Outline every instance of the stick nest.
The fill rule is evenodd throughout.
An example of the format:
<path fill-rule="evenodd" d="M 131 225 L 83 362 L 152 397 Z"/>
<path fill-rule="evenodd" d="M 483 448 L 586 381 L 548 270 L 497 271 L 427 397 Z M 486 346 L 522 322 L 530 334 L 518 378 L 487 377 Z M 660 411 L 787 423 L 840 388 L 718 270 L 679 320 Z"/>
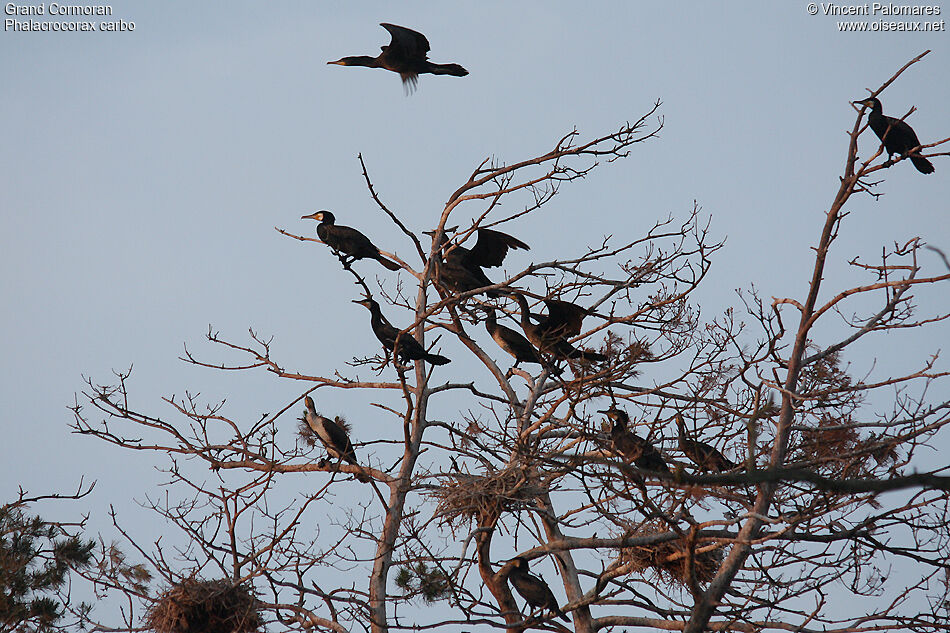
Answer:
<path fill-rule="evenodd" d="M 450 524 L 454 525 L 474 518 L 479 526 L 493 525 L 502 513 L 534 507 L 534 500 L 545 491 L 536 472 L 520 467 L 512 466 L 500 471 L 490 471 L 484 475 L 475 475 L 460 473 L 448 475 L 444 480 L 443 486 L 431 494 L 438 500 L 435 516 Z"/>
<path fill-rule="evenodd" d="M 670 585 L 677 584 L 689 587 L 688 544 L 684 538 L 674 540 L 625 548 L 621 552 L 621 559 L 628 565 L 631 572 L 642 572 L 651 568 L 661 580 Z M 724 558 L 723 546 L 712 539 L 697 539 L 693 552 L 693 573 L 697 582 L 708 583 L 713 579 Z M 635 532 L 631 536 L 647 536 L 667 531 L 661 525 L 647 524 Z"/>
<path fill-rule="evenodd" d="M 262 629 L 262 605 L 255 596 L 252 590 L 244 585 L 234 585 L 228 580 L 205 581 L 193 579 L 187 579 L 164 592 L 150 608 L 146 616 L 145 625 L 157 633 L 251 633 Z"/>

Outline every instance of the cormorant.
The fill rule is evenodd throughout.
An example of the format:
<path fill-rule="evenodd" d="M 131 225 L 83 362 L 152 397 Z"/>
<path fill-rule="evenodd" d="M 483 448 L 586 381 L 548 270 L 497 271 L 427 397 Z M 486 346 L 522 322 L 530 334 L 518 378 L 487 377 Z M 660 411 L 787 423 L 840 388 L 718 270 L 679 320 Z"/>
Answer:
<path fill-rule="evenodd" d="M 488 286 L 494 285 L 482 269 L 486 267 L 496 267 L 501 265 L 509 249 L 531 249 L 528 245 L 514 237 L 505 233 L 489 229 L 477 229 L 477 243 L 470 249 L 457 245 L 448 245 L 443 231 L 442 238 L 445 252 L 440 268 L 440 282 L 449 290 L 456 293 L 461 293 Z M 491 290 L 486 293 L 489 297 L 501 297 L 504 293 L 497 290 Z"/>
<path fill-rule="evenodd" d="M 375 259 L 389 270 L 395 271 L 400 269 L 399 265 L 394 262 L 383 257 L 376 246 L 363 234 L 359 231 L 350 227 L 335 224 L 335 217 L 332 212 L 324 210 L 308 215 L 301 216 L 301 219 L 313 219 L 319 221 L 316 232 L 319 238 L 333 250 L 338 253 L 351 258 L 350 262 L 365 258 Z"/>
<path fill-rule="evenodd" d="M 427 352 L 419 342 L 410 334 L 406 331 L 399 336 L 400 331 L 390 324 L 382 314 L 378 303 L 370 298 L 353 302 L 367 307 L 371 313 L 371 328 L 378 339 L 387 350 L 393 351 L 395 356 L 401 361 L 416 360 L 422 360 L 435 365 L 445 365 L 451 360 L 443 356 Z M 398 350 L 394 349 L 397 337 L 399 338 Z"/>
<path fill-rule="evenodd" d="M 678 430 L 679 449 L 692 461 L 704 470 L 711 470 L 717 472 L 721 472 L 737 468 L 738 464 L 733 463 L 714 447 L 708 444 L 689 438 L 687 434 L 683 417 L 678 412 L 675 416 Z"/>
<path fill-rule="evenodd" d="M 656 472 L 671 474 L 670 470 L 659 452 L 649 440 L 642 438 L 628 430 L 629 418 L 625 411 L 612 406 L 610 409 L 599 411 L 607 416 L 613 423 L 610 433 L 613 446 L 617 452 L 621 454 L 626 461 L 631 461 L 639 468 Z"/>
<path fill-rule="evenodd" d="M 427 60 L 427 54 L 430 49 L 429 42 L 423 34 L 407 28 L 387 23 L 380 23 L 391 35 L 390 45 L 381 47 L 381 54 L 376 57 L 364 56 L 350 56 L 326 63 L 347 66 L 360 66 L 374 68 L 380 68 L 399 73 L 405 87 L 410 91 L 415 89 L 419 74 L 427 73 L 439 75 L 466 76 L 469 72 L 458 64 L 437 64 Z"/>
<path fill-rule="evenodd" d="M 355 466 L 359 465 L 357 461 L 354 449 L 345 428 L 336 422 L 317 413 L 313 400 L 309 395 L 305 397 L 305 409 L 301 418 L 320 440 L 324 446 L 328 454 L 332 458 L 347 462 Z M 368 481 L 367 476 L 357 474 L 357 479 L 364 482 Z"/>
<path fill-rule="evenodd" d="M 525 600 L 532 611 L 536 608 L 547 609 L 565 621 L 570 621 L 567 615 L 562 612 L 552 591 L 544 580 L 528 572 L 528 561 L 522 557 L 518 557 L 512 560 L 514 564 L 508 576 L 510 583 Z"/>
<path fill-rule="evenodd" d="M 881 102 L 875 97 L 853 102 L 853 104 L 871 107 L 871 112 L 868 117 L 869 126 L 882 142 L 888 154 L 888 161 L 895 154 L 904 155 L 921 145 L 915 132 L 905 121 L 889 116 L 883 115 Z M 909 157 L 917 170 L 924 174 L 934 173 L 934 167 L 930 161 L 914 152 Z"/>
<path fill-rule="evenodd" d="M 522 362 L 529 363 L 535 363 L 543 366 L 546 365 L 538 352 L 523 335 L 507 327 L 497 323 L 494 308 L 487 308 L 485 324 L 486 329 L 496 343 L 505 351 L 515 358 L 515 366 Z M 560 370 L 555 367 L 550 367 L 552 371 L 559 374 Z"/>
<path fill-rule="evenodd" d="M 532 323 L 527 300 L 519 293 L 512 293 L 519 304 L 521 312 L 520 323 L 529 341 L 543 353 L 550 353 L 557 359 L 582 359 L 593 362 L 606 360 L 606 356 L 600 353 L 577 349 L 567 341 L 567 338 L 580 334 L 582 320 L 588 314 L 587 310 L 570 302 L 547 299 L 543 300 L 549 313 L 536 324 Z"/>

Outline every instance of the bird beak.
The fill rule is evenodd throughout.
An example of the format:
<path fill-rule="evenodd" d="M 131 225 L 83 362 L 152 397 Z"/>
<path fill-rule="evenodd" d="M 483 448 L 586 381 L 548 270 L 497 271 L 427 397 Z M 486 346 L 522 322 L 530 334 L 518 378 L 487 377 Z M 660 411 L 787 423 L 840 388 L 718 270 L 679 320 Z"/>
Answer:
<path fill-rule="evenodd" d="M 345 65 L 345 63 L 341 58 L 340 60 L 332 61 L 328 61 L 327 64 L 330 65 Z"/>
<path fill-rule="evenodd" d="M 323 213 L 321 212 L 314 212 L 316 213 L 301 216 L 301 219 L 312 219 L 320 221 L 322 221 L 323 217 Z"/>
<path fill-rule="evenodd" d="M 857 105 L 864 106 L 868 105 L 866 100 L 859 100 L 857 101 L 853 101 L 852 104 Z"/>

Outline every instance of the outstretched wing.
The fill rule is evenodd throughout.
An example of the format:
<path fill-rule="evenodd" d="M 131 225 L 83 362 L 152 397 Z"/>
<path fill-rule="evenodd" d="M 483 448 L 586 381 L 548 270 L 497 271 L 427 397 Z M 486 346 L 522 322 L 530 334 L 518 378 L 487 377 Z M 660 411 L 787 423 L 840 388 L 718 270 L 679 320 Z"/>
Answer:
<path fill-rule="evenodd" d="M 391 42 L 389 45 L 390 52 L 404 57 L 410 60 L 425 60 L 430 47 L 427 38 L 422 34 L 416 31 L 396 25 L 388 23 L 381 23 L 381 26 L 385 28 L 391 35 Z"/>
<path fill-rule="evenodd" d="M 482 267 L 495 267 L 501 265 L 509 249 L 522 249 L 529 250 L 529 246 L 516 238 L 505 233 L 489 229 L 477 229 L 478 236 L 476 244 L 469 252 L 470 262 Z"/>

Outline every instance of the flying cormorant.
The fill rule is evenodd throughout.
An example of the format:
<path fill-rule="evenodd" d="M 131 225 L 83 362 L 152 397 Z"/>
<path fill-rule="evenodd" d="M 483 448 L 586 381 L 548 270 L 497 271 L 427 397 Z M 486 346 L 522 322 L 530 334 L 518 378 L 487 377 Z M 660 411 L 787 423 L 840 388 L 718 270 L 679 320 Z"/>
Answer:
<path fill-rule="evenodd" d="M 600 353 L 577 349 L 566 340 L 580 333 L 582 321 L 589 311 L 570 302 L 547 299 L 543 300 L 549 313 L 536 324 L 532 323 L 527 300 L 519 293 L 512 293 L 519 304 L 521 312 L 520 322 L 527 338 L 540 352 L 552 354 L 555 359 L 582 359 L 594 362 L 606 360 L 606 356 Z"/>
<path fill-rule="evenodd" d="M 677 413 L 675 417 L 678 429 L 679 449 L 692 461 L 704 470 L 711 470 L 717 472 L 722 472 L 736 468 L 739 466 L 728 459 L 724 455 L 711 445 L 689 438 L 686 432 L 685 422 L 681 414 Z"/>
<path fill-rule="evenodd" d="M 381 47 L 381 54 L 376 57 L 364 56 L 350 56 L 326 63 L 347 66 L 360 66 L 374 68 L 382 68 L 399 74 L 406 89 L 411 92 L 416 87 L 419 74 L 427 73 L 439 75 L 465 76 L 469 72 L 458 64 L 437 64 L 427 60 L 427 54 L 430 49 L 429 42 L 423 34 L 407 28 L 387 23 L 380 23 L 391 34 L 391 41 L 389 45 Z"/>
<path fill-rule="evenodd" d="M 347 462 L 355 466 L 359 465 L 357 461 L 354 449 L 345 428 L 335 421 L 320 415 L 316 410 L 313 399 L 308 394 L 305 398 L 305 409 L 301 418 L 323 444 L 328 454 L 332 458 Z M 365 475 L 361 474 L 356 476 L 358 480 L 365 482 L 369 480 Z"/>
<path fill-rule="evenodd" d="M 883 115 L 881 102 L 875 97 L 853 102 L 853 104 L 871 107 L 871 112 L 868 117 L 869 126 L 883 143 L 888 155 L 888 161 L 894 153 L 902 156 L 921 145 L 915 132 L 905 121 L 889 116 Z M 934 172 L 934 167 L 930 161 L 914 152 L 909 157 L 916 169 L 921 173 L 928 174 Z"/>
<path fill-rule="evenodd" d="M 381 255 L 378 248 L 363 234 L 359 231 L 350 227 L 335 224 L 335 217 L 332 212 L 324 210 L 308 215 L 304 215 L 300 219 L 312 219 L 320 221 L 316 230 L 319 238 L 333 250 L 338 253 L 343 255 L 345 263 L 366 258 L 374 259 L 390 270 L 395 271 L 400 269 L 399 265 Z M 351 258 L 349 262 L 345 262 L 345 257 Z"/>
<path fill-rule="evenodd" d="M 621 454 L 626 461 L 631 461 L 639 468 L 661 473 L 671 474 L 670 470 L 659 452 L 649 440 L 642 438 L 628 430 L 629 418 L 625 411 L 612 406 L 610 409 L 599 411 L 607 416 L 613 423 L 610 433 L 613 446 L 616 451 Z"/>
<path fill-rule="evenodd" d="M 522 557 L 518 557 L 512 560 L 514 565 L 508 576 L 510 583 L 526 602 L 532 610 L 536 608 L 547 609 L 565 621 L 570 621 L 567 615 L 562 612 L 552 591 L 544 580 L 530 573 L 528 569 L 528 561 Z"/>
<path fill-rule="evenodd" d="M 353 302 L 367 307 L 371 313 L 371 328 L 378 339 L 387 350 L 393 351 L 397 359 L 404 361 L 415 360 L 422 360 L 435 365 L 445 365 L 451 360 L 443 356 L 427 352 L 415 338 L 407 332 L 402 333 L 392 325 L 388 321 L 382 314 L 378 303 L 370 298 Z M 394 350 L 398 336 L 398 349 Z"/>

